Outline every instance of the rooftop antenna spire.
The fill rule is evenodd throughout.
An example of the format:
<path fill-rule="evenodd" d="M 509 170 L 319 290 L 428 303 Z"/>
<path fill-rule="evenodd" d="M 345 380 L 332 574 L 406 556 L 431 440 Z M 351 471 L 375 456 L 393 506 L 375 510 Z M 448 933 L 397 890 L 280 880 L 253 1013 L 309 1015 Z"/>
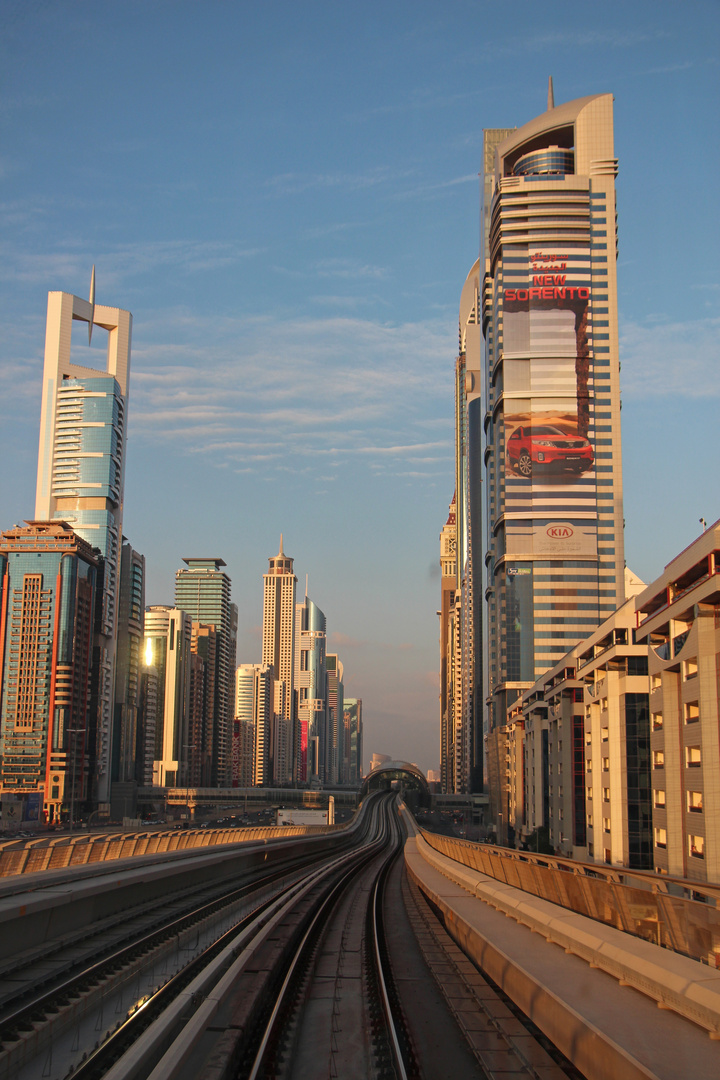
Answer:
<path fill-rule="evenodd" d="M 553 81 L 552 76 L 549 76 L 548 87 L 548 92 L 547 111 L 554 109 L 555 105 L 554 100 L 554 96 Z"/>
<path fill-rule="evenodd" d="M 306 581 L 305 596 L 306 601 L 308 597 L 308 582 L 309 574 L 306 573 Z"/>
<path fill-rule="evenodd" d="M 91 344 L 93 325 L 94 321 L 95 299 L 95 265 L 93 264 L 91 275 L 89 298 L 89 303 L 91 308 L 90 317 L 88 324 L 88 344 Z"/>
<path fill-rule="evenodd" d="M 281 532 L 280 541 L 280 546 L 279 553 L 280 555 L 284 554 L 283 549 L 283 535 Z"/>

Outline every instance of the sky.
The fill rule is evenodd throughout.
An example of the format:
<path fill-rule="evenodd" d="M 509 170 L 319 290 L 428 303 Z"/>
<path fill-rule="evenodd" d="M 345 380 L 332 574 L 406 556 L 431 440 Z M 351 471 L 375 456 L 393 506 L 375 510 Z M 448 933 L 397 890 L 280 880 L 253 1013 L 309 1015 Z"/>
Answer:
<path fill-rule="evenodd" d="M 523 125 L 546 109 L 548 76 L 553 75 L 556 103 L 608 91 L 615 96 L 626 563 L 648 583 L 708 524 L 720 517 L 720 384 L 718 235 L 720 4 L 715 0 L 500 4 L 483 0 L 324 2 L 181 0 L 0 0 L 0 530 L 33 517 L 47 291 L 60 290 L 87 297 L 92 264 L 96 264 L 97 302 L 130 310 L 134 316 L 123 532 L 147 561 L 147 603 L 172 603 L 175 573 L 186 555 L 224 558 L 239 612 L 238 664 L 261 659 L 262 576 L 282 534 L 299 580 L 327 616 L 329 646 L 343 661 L 346 695 L 364 699 L 365 763 L 374 752 L 439 767 L 438 675 L 439 535 L 454 488 L 453 381 L 460 290 L 478 252 L 482 129 Z M 90 354 L 79 323 L 72 359 L 102 365 L 98 330 Z"/>

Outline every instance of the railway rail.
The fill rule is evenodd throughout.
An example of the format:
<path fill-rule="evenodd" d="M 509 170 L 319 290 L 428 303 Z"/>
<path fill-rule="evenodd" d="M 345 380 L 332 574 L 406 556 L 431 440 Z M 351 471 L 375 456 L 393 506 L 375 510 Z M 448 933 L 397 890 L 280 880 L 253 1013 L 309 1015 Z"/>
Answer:
<path fill-rule="evenodd" d="M 576 1076 L 522 1020 L 456 949 L 419 893 L 407 882 L 401 853 L 406 836 L 390 792 L 366 798 L 351 844 L 334 841 L 335 853 L 312 858 L 307 851 L 268 869 L 255 865 L 250 879 L 226 881 L 223 895 L 189 894 L 181 899 L 191 910 L 165 911 L 165 922 L 68 975 L 6 1012 L 1 1028 L 0 1080 L 173 1080 L 316 1080 L 337 1075 L 346 1080 L 431 1080 L 449 1070 L 457 1080 L 512 1075 L 547 1080 Z"/>

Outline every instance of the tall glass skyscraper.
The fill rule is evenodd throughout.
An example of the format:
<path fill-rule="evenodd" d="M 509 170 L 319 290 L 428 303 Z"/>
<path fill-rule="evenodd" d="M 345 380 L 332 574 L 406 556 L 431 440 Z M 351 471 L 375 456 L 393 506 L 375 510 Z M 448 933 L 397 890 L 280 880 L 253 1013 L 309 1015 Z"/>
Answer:
<path fill-rule="evenodd" d="M 616 216 L 612 94 L 582 98 L 556 107 L 550 97 L 548 111 L 500 140 L 492 130 L 486 136 L 482 317 L 485 346 L 485 414 L 487 618 L 489 676 L 486 691 L 488 731 L 505 723 L 507 709 L 521 693 L 619 605 L 624 597 L 624 567 L 616 269 Z"/>
<path fill-rule="evenodd" d="M 0 538 L 0 790 L 4 806 L 8 796 L 36 800 L 35 821 L 43 808 L 48 821 L 58 821 L 72 809 L 75 815 L 90 795 L 95 741 L 90 707 L 94 625 L 98 572 L 94 549 L 62 522 L 38 521 L 4 532 Z"/>
<path fill-rule="evenodd" d="M 109 799 L 114 689 L 114 674 L 122 531 L 123 497 L 132 318 L 129 312 L 94 304 L 94 274 L 90 301 L 62 292 L 50 292 L 48 299 L 35 515 L 38 520 L 65 519 L 77 534 L 103 555 L 103 589 L 99 644 L 99 682 L 97 696 L 97 744 L 94 796 L 100 803 Z M 94 326 L 107 330 L 106 371 L 102 372 L 73 363 L 70 358 L 73 320 L 87 323 L 91 334 Z"/>
<path fill-rule="evenodd" d="M 207 626 L 213 626 L 216 634 L 216 675 L 215 679 L 212 769 L 211 777 L 213 786 L 229 786 L 231 781 L 232 726 L 235 696 L 235 672 L 237 625 L 237 607 L 230 602 L 231 580 L 222 568 L 227 564 L 220 558 L 183 558 L 186 568 L 176 571 L 175 606 L 189 614 L 193 620 Z"/>
<path fill-rule="evenodd" d="M 263 624 L 262 663 L 273 670 L 275 697 L 275 724 L 273 738 L 273 755 L 274 783 L 287 785 L 293 780 L 294 764 L 294 729 L 295 595 L 297 580 L 293 570 L 293 559 L 284 554 L 282 534 L 279 553 L 269 559 L 268 571 L 263 577 Z"/>
<path fill-rule="evenodd" d="M 297 696 L 296 779 L 298 784 L 325 778 L 325 762 L 327 719 L 326 620 L 324 614 L 306 593 L 304 600 L 296 605 L 295 650 L 295 692 Z"/>

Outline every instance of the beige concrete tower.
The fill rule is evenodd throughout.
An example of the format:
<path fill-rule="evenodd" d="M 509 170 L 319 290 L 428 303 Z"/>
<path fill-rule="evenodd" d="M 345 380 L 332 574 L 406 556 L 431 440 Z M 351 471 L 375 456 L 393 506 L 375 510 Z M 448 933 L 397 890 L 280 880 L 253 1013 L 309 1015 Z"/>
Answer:
<path fill-rule="evenodd" d="M 96 773 L 91 797 L 105 803 L 109 796 L 115 650 L 122 529 L 124 467 L 130 363 L 132 316 L 128 311 L 95 304 L 95 279 L 93 267 L 89 301 L 64 292 L 49 292 L 48 301 L 35 514 L 37 520 L 61 519 L 67 521 L 78 535 L 99 549 L 105 560 L 101 628 L 101 667 L 98 693 Z M 72 320 L 87 323 L 89 341 L 95 326 L 107 330 L 107 351 L 104 371 L 76 364 L 71 361 Z"/>
<path fill-rule="evenodd" d="M 288 783 L 292 778 L 293 749 L 294 667 L 294 620 L 295 594 L 297 579 L 293 572 L 293 559 L 286 556 L 283 551 L 283 540 L 281 534 L 279 554 L 269 559 L 269 568 L 264 577 L 263 632 L 262 663 L 272 668 L 275 681 L 275 726 L 273 742 L 274 778 L 275 783 Z"/>
<path fill-rule="evenodd" d="M 492 167 L 486 152 L 482 312 L 485 352 L 486 584 L 488 640 L 487 731 L 505 724 L 508 709 L 538 678 L 615 610 L 624 599 L 623 520 L 616 267 L 617 251 L 612 94 L 599 94 L 555 106 L 551 91 L 548 110 L 499 142 L 493 138 L 485 151 L 494 148 Z"/>

